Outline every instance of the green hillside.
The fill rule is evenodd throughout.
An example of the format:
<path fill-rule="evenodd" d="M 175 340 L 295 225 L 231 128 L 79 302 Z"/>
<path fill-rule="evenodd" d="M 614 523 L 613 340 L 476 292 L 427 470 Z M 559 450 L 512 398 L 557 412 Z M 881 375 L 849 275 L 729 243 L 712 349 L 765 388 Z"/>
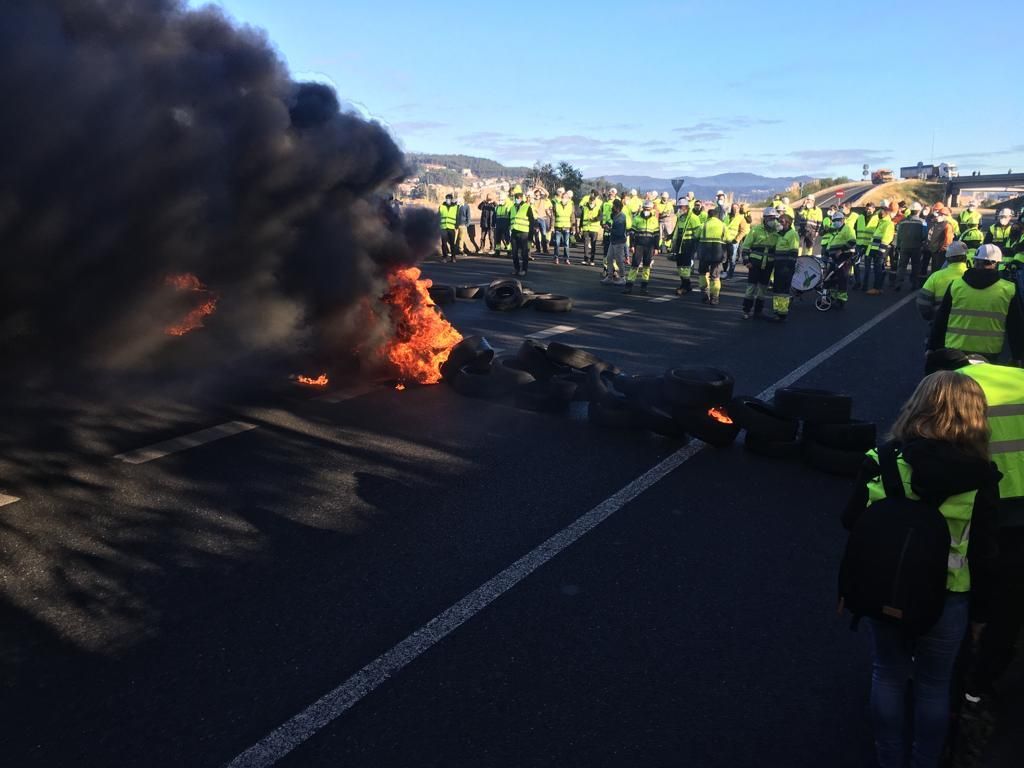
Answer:
<path fill-rule="evenodd" d="M 495 161 L 485 158 L 456 154 L 441 154 L 411 153 L 407 156 L 414 164 L 419 173 L 425 164 L 442 165 L 447 169 L 460 173 L 464 169 L 469 169 L 476 177 L 489 177 L 518 178 L 526 176 L 530 173 L 531 169 L 524 167 L 507 167 Z"/>

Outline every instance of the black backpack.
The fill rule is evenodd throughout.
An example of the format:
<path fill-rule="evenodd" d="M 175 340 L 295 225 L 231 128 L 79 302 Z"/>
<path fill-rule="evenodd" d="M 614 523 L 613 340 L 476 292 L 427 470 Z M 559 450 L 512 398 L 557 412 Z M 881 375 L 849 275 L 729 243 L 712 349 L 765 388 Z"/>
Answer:
<path fill-rule="evenodd" d="M 911 643 L 933 627 L 942 614 L 946 595 L 947 565 L 951 542 L 948 524 L 937 506 L 926 502 L 907 499 L 897 464 L 897 447 L 891 443 L 878 450 L 885 498 L 869 506 L 854 525 L 847 542 L 839 573 L 839 596 L 842 604 L 853 616 L 852 629 L 863 616 L 899 625 L 906 642 Z"/>

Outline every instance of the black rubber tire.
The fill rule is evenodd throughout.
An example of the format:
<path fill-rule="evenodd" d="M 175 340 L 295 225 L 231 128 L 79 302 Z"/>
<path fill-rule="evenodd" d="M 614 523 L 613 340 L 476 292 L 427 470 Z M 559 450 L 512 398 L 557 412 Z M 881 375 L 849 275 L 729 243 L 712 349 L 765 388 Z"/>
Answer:
<path fill-rule="evenodd" d="M 805 437 L 829 448 L 864 453 L 877 445 L 877 427 L 874 423 L 857 420 L 851 420 L 850 422 L 838 424 L 823 424 L 809 423 L 805 425 L 804 432 Z"/>
<path fill-rule="evenodd" d="M 643 395 L 655 402 L 666 402 L 663 394 L 663 380 L 661 376 L 643 375 L 629 375 L 618 372 L 614 379 L 614 385 L 616 389 L 622 392 L 631 399 L 635 399 Z M 651 391 L 653 389 L 653 397 Z"/>
<path fill-rule="evenodd" d="M 457 298 L 464 298 L 469 299 L 478 298 L 482 292 L 481 287 L 476 285 L 462 285 L 455 288 Z"/>
<path fill-rule="evenodd" d="M 674 406 L 689 408 L 707 409 L 713 406 L 726 404 L 733 398 L 734 378 L 725 371 L 707 366 L 687 366 L 666 371 L 663 378 L 664 395 L 666 400 Z"/>
<path fill-rule="evenodd" d="M 428 292 L 431 298 L 436 305 L 443 305 L 455 302 L 456 296 L 456 291 L 452 286 L 446 285 L 433 285 L 428 288 Z"/>
<path fill-rule="evenodd" d="M 502 381 L 491 374 L 490 370 L 483 372 L 478 371 L 469 366 L 462 366 L 451 380 L 451 386 L 460 394 L 467 397 L 480 398 L 498 397 L 504 390 Z"/>
<path fill-rule="evenodd" d="M 487 372 L 494 357 L 494 350 L 484 336 L 474 335 L 465 338 L 452 348 L 447 359 L 440 368 L 443 379 L 447 380 L 453 378 L 463 366 L 469 366 L 476 372 Z"/>
<path fill-rule="evenodd" d="M 570 368 L 555 363 L 548 359 L 545 345 L 527 338 L 520 346 L 516 357 L 523 365 L 524 369 L 531 373 L 537 380 L 546 380 L 556 376 L 567 376 L 572 372 Z"/>
<path fill-rule="evenodd" d="M 538 295 L 531 301 L 531 305 L 538 311 L 557 313 L 568 312 L 572 309 L 573 303 L 571 298 L 564 296 L 548 294 L 549 295 Z"/>
<path fill-rule="evenodd" d="M 639 416 L 643 427 L 657 434 L 677 440 L 684 440 L 687 436 L 686 431 L 682 425 L 674 419 L 671 410 L 662 404 L 653 404 L 641 401 L 635 408 Z"/>
<path fill-rule="evenodd" d="M 694 408 L 682 406 L 675 406 L 672 411 L 673 417 L 686 433 L 714 447 L 721 448 L 727 447 L 734 442 L 740 430 L 739 426 L 734 423 L 730 424 L 723 423 L 711 417 L 708 413 L 708 407 Z"/>
<path fill-rule="evenodd" d="M 801 443 L 796 439 L 784 440 L 774 440 L 763 437 L 756 433 L 748 431 L 744 439 L 744 447 L 749 451 L 760 456 L 771 458 L 790 459 L 799 457 L 801 452 Z"/>
<path fill-rule="evenodd" d="M 864 452 L 856 451 L 849 451 L 827 447 L 812 439 L 805 438 L 802 443 L 802 456 L 805 464 L 826 473 L 847 477 L 852 477 L 856 476 L 864 462 Z"/>
<path fill-rule="evenodd" d="M 548 346 L 546 352 L 548 358 L 556 363 L 581 370 L 602 362 L 598 357 L 589 352 L 569 345 L 556 342 L 551 342 Z"/>
<path fill-rule="evenodd" d="M 800 422 L 782 414 L 773 406 L 757 398 L 744 396 L 736 396 L 729 402 L 728 411 L 732 419 L 749 434 L 754 434 L 758 438 L 755 442 L 779 442 L 788 443 L 796 440 Z"/>
<path fill-rule="evenodd" d="M 488 285 L 485 291 L 485 302 L 490 309 L 497 311 L 508 311 L 520 308 L 523 304 L 524 300 L 522 285 L 518 280 L 510 279 L 508 280 L 497 280 Z"/>
<path fill-rule="evenodd" d="M 615 386 L 615 375 L 600 364 L 589 366 L 587 374 L 588 378 L 587 387 L 590 402 L 597 402 L 610 407 L 628 407 L 628 399 L 625 394 L 618 390 Z"/>
<path fill-rule="evenodd" d="M 852 399 L 849 395 L 823 390 L 786 387 L 775 391 L 774 404 L 779 411 L 788 417 L 800 419 L 810 423 L 843 423 L 851 421 Z"/>
<path fill-rule="evenodd" d="M 556 413 L 563 412 L 568 409 L 571 398 L 565 399 L 563 390 L 553 391 L 550 382 L 538 380 L 517 388 L 515 392 L 515 403 L 516 407 L 532 411 L 548 413 Z"/>
<path fill-rule="evenodd" d="M 513 357 L 503 356 L 493 360 L 491 366 L 491 374 L 504 382 L 506 391 L 511 391 L 518 387 L 528 384 L 536 380 L 519 360 Z"/>
<path fill-rule="evenodd" d="M 603 402 L 592 399 L 588 406 L 588 418 L 590 422 L 602 427 L 618 429 L 634 428 L 641 425 L 638 414 L 628 406 L 625 400 L 618 403 L 611 401 Z"/>

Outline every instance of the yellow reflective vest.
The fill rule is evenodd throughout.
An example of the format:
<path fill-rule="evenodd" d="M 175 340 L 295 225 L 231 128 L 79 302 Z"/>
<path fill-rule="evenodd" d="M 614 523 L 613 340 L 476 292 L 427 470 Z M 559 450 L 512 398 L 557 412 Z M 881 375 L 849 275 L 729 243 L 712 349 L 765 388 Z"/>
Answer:
<path fill-rule="evenodd" d="M 557 229 L 567 229 L 571 228 L 573 209 L 573 205 L 571 201 L 567 202 L 560 200 L 556 200 L 553 205 L 554 217 L 554 227 Z"/>
<path fill-rule="evenodd" d="M 531 204 L 525 201 L 518 205 L 513 204 L 511 220 L 511 231 L 528 233 L 530 230 L 530 224 L 529 215 L 532 211 Z"/>
<path fill-rule="evenodd" d="M 935 312 L 941 304 L 951 284 L 957 279 L 962 278 L 967 269 L 967 262 L 952 262 L 947 266 L 930 274 L 916 297 L 917 308 L 924 319 L 930 321 L 934 318 Z"/>
<path fill-rule="evenodd" d="M 987 288 L 977 289 L 970 286 L 962 278 L 951 283 L 949 291 L 953 297 L 945 337 L 945 346 L 969 353 L 978 353 L 990 356 L 998 355 L 1002 350 L 1005 341 L 1006 319 L 1016 293 L 1016 286 L 1012 282 L 1000 279 Z"/>
<path fill-rule="evenodd" d="M 990 364 L 967 365 L 958 371 L 972 377 L 984 390 L 988 406 L 987 414 L 991 432 L 989 447 L 992 459 L 1003 476 L 999 484 L 1000 500 L 1019 500 L 1024 497 L 1024 369 Z M 1001 520 L 1001 525 L 1009 522 L 1016 525 L 1024 525 L 1024 519 L 1011 521 Z"/>
<path fill-rule="evenodd" d="M 442 203 L 439 207 L 440 221 L 442 230 L 452 230 L 456 229 L 456 224 L 458 207 L 456 204 L 448 205 Z"/>
<path fill-rule="evenodd" d="M 778 238 L 778 233 L 767 229 L 762 225 L 755 225 L 743 241 L 743 251 L 747 258 L 758 263 L 762 266 L 771 262 L 776 242 Z"/>
<path fill-rule="evenodd" d="M 596 200 L 590 200 L 587 205 L 582 208 L 582 231 L 589 232 L 600 232 L 602 228 L 600 219 L 602 207 L 598 205 Z"/>

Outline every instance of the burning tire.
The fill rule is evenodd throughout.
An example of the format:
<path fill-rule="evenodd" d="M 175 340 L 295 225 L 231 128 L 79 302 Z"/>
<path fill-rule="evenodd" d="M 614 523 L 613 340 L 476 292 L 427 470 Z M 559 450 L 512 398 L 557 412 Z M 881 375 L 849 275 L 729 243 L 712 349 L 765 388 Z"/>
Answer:
<path fill-rule="evenodd" d="M 795 441 L 799 426 L 799 422 L 784 415 L 770 404 L 753 397 L 739 396 L 731 400 L 728 407 L 728 413 L 739 426 L 747 431 L 748 435 L 752 434 L 756 436 L 755 443 L 760 441 L 777 442 L 788 442 Z"/>
<path fill-rule="evenodd" d="M 873 423 L 857 420 L 852 420 L 847 423 L 837 424 L 823 424 L 809 423 L 805 425 L 804 433 L 805 437 L 829 448 L 863 453 L 876 446 L 877 436 L 877 426 Z"/>
<path fill-rule="evenodd" d="M 520 387 L 516 391 L 515 406 L 527 410 L 549 413 L 557 413 L 566 411 L 575 394 L 576 384 L 563 380 L 554 379 L 546 381 L 538 380 Z"/>
<path fill-rule="evenodd" d="M 569 345 L 556 342 L 551 342 L 548 346 L 546 352 L 547 358 L 558 364 L 581 370 L 604 361 L 587 351 Z"/>
<path fill-rule="evenodd" d="M 467 397 L 482 398 L 488 398 L 500 394 L 503 381 L 492 375 L 489 369 L 483 372 L 476 370 L 468 365 L 460 368 L 451 381 L 452 387 L 460 394 Z"/>
<path fill-rule="evenodd" d="M 675 406 L 672 412 L 674 419 L 682 428 L 687 433 L 714 447 L 722 448 L 727 447 L 734 442 L 740 430 L 739 426 L 732 421 L 724 407 L 695 407 Z"/>
<path fill-rule="evenodd" d="M 566 296 L 548 294 L 535 296 L 531 302 L 532 306 L 539 311 L 558 313 L 571 311 L 573 304 L 572 299 Z"/>
<path fill-rule="evenodd" d="M 456 296 L 456 291 L 452 286 L 444 285 L 433 285 L 428 288 L 428 293 L 435 304 L 442 305 L 454 303 Z"/>
<path fill-rule="evenodd" d="M 456 297 L 470 299 L 478 298 L 481 294 L 481 287 L 474 285 L 463 285 L 455 288 Z"/>
<path fill-rule="evenodd" d="M 494 350 L 486 339 L 482 336 L 474 335 L 465 338 L 453 347 L 446 361 L 439 367 L 444 380 L 452 380 L 464 366 L 468 366 L 476 372 L 482 373 L 490 370 L 491 363 L 494 357 Z"/>
<path fill-rule="evenodd" d="M 777 409 L 788 417 L 802 419 L 809 423 L 826 423 L 833 424 L 850 422 L 853 401 L 849 396 L 825 390 L 786 387 L 775 391 L 774 402 Z"/>
<path fill-rule="evenodd" d="M 860 451 L 850 451 L 828 447 L 812 439 L 804 438 L 801 452 L 805 464 L 826 473 L 848 477 L 852 477 L 857 474 L 864 462 L 864 453 Z"/>
<path fill-rule="evenodd" d="M 524 304 L 524 296 L 522 286 L 519 280 L 497 280 L 488 285 L 485 291 L 485 302 L 490 309 L 497 311 L 508 311 L 517 309 Z"/>
<path fill-rule="evenodd" d="M 794 439 L 784 440 L 776 440 L 764 437 L 757 433 L 748 431 L 745 436 L 744 443 L 745 449 L 757 455 L 772 458 L 794 458 L 800 455 L 801 449 L 800 442 Z"/>
<path fill-rule="evenodd" d="M 510 357 L 500 357 L 494 359 L 491 365 L 491 375 L 502 381 L 507 392 L 519 387 L 535 382 L 535 378 L 518 359 Z"/>
<path fill-rule="evenodd" d="M 734 380 L 732 376 L 722 370 L 705 366 L 688 366 L 669 370 L 664 375 L 663 380 L 664 394 L 667 401 L 677 407 L 702 409 L 706 411 L 709 407 L 728 403 L 733 395 Z"/>

